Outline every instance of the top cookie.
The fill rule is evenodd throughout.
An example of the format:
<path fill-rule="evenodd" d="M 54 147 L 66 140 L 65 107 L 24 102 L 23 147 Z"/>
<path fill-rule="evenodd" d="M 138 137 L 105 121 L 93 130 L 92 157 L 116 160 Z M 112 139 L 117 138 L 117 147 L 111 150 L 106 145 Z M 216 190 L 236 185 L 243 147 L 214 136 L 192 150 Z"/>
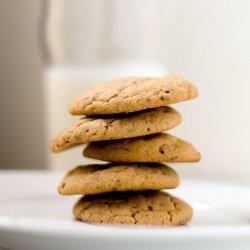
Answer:
<path fill-rule="evenodd" d="M 69 111 L 72 115 L 90 115 L 103 114 L 126 113 L 152 108 L 164 106 L 175 103 L 195 98 L 198 94 L 198 91 L 196 87 L 186 80 L 177 76 L 171 76 L 167 77 L 150 78 L 140 77 L 136 77 L 124 78 L 105 82 L 88 91 L 85 92 L 74 98 L 70 104 Z"/>

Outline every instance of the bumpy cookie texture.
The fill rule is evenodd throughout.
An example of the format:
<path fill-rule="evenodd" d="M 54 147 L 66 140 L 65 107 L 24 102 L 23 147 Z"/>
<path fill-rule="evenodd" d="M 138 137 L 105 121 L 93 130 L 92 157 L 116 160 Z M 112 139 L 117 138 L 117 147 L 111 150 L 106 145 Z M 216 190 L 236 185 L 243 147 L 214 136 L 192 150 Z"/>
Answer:
<path fill-rule="evenodd" d="M 74 217 L 85 222 L 99 224 L 99 223 L 110 224 L 125 224 L 148 225 L 180 225 L 185 224 L 192 218 L 192 208 L 187 203 L 164 192 L 151 191 L 143 192 L 110 193 L 99 195 L 85 196 L 76 203 L 73 209 Z"/>
<path fill-rule="evenodd" d="M 167 77 L 152 78 L 136 77 L 124 78 L 106 82 L 74 98 L 70 105 L 69 112 L 73 115 L 85 115 L 108 114 L 139 111 L 140 110 L 164 106 L 175 103 L 195 98 L 198 94 L 197 88 L 192 84 L 183 78 L 176 76 L 171 76 Z"/>
<path fill-rule="evenodd" d="M 51 140 L 50 148 L 54 152 L 58 152 L 75 145 L 93 141 L 109 140 L 118 139 L 129 138 L 161 132 L 168 130 L 178 125 L 181 121 L 181 115 L 171 107 L 161 107 L 159 108 L 151 109 L 127 114 L 123 114 L 108 116 L 104 116 L 86 117 L 79 120 L 69 127 L 60 132 L 56 137 Z"/>
<path fill-rule="evenodd" d="M 115 191 L 131 191 L 152 190 L 169 189 L 177 187 L 179 183 L 179 179 L 177 173 L 172 169 L 165 165 L 156 163 L 150 164 L 151 163 L 143 164 L 117 164 L 113 164 L 80 166 L 68 172 L 59 185 L 58 190 L 59 193 L 64 195 L 85 194 L 96 194 Z"/>
<path fill-rule="evenodd" d="M 160 133 L 158 134 L 148 135 L 146 136 L 134 138 L 118 140 L 111 141 L 93 142 L 88 145 L 84 151 L 84 156 L 91 158 L 97 159 L 110 162 L 194 162 L 199 161 L 201 157 L 199 152 L 195 148 L 192 144 L 169 134 Z"/>

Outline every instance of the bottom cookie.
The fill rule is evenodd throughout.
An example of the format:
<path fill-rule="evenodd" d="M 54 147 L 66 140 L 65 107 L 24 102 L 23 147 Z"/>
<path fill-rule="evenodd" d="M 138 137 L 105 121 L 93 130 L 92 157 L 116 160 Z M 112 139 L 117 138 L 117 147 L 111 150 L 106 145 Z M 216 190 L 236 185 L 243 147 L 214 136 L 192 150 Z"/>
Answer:
<path fill-rule="evenodd" d="M 108 224 L 125 224 L 148 225 L 180 225 L 185 224 L 192 218 L 192 208 L 185 202 L 164 192 L 156 191 L 146 191 L 142 192 L 115 192 L 96 195 L 87 195 L 81 198 L 75 205 L 73 209 L 74 216 L 78 219 L 88 223 L 101 224 L 99 223 Z"/>

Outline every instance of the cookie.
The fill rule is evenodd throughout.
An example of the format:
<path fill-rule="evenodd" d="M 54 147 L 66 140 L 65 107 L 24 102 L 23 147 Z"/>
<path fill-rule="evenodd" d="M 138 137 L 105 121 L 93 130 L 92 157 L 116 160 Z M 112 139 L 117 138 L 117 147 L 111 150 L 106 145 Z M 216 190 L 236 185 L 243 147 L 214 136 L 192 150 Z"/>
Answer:
<path fill-rule="evenodd" d="M 139 137 L 134 138 L 110 141 L 94 142 L 90 143 L 84 150 L 84 156 L 91 158 L 97 159 L 110 162 L 194 162 L 199 161 L 201 157 L 199 152 L 195 148 L 192 144 L 172 135 L 163 133 L 158 133 L 160 134 L 156 134 Z"/>
<path fill-rule="evenodd" d="M 59 193 L 64 195 L 87 194 L 96 194 L 115 191 L 128 191 L 151 190 L 169 189 L 177 187 L 179 183 L 179 179 L 177 173 L 169 167 L 159 163 L 133 164 L 117 164 L 113 164 L 80 166 L 68 172 L 59 185 L 58 190 Z"/>
<path fill-rule="evenodd" d="M 69 112 L 73 115 L 85 115 L 108 114 L 139 111 L 140 110 L 164 106 L 175 103 L 195 98 L 198 94 L 197 88 L 192 84 L 186 80 L 177 76 L 171 76 L 167 77 L 159 77 L 155 78 L 137 77 L 124 78 L 106 82 L 88 91 L 81 94 L 73 99 L 69 108 Z"/>
<path fill-rule="evenodd" d="M 129 138 L 161 132 L 168 130 L 178 125 L 181 121 L 181 116 L 177 111 L 170 107 L 162 107 L 158 108 L 126 114 L 103 116 L 86 117 L 79 120 L 69 127 L 60 132 L 59 135 L 52 139 L 50 146 L 53 152 L 58 152 L 75 145 L 93 141 L 109 140 L 118 139 Z"/>
<path fill-rule="evenodd" d="M 117 224 L 156 225 L 178 225 L 185 224 L 192 218 L 192 208 L 185 202 L 164 192 L 154 191 L 147 191 L 143 192 L 135 192 L 113 193 L 85 196 L 80 199 L 75 205 L 73 209 L 74 216 L 78 219 L 88 223 L 101 224 L 99 223 L 108 224 Z"/>

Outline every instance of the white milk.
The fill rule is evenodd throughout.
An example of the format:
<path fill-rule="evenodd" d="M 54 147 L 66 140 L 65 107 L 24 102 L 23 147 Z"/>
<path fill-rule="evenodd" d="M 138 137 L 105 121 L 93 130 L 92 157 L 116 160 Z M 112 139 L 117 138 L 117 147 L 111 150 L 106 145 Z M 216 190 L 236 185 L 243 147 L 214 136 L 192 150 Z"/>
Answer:
<path fill-rule="evenodd" d="M 154 65 L 130 63 L 124 63 L 116 64 L 118 63 L 104 66 L 100 66 L 93 68 L 67 67 L 49 67 L 45 72 L 45 100 L 46 108 L 45 106 L 46 123 L 46 141 L 48 145 L 51 138 L 56 135 L 59 131 L 68 126 L 76 120 L 79 119 L 79 116 L 71 116 L 68 112 L 68 107 L 69 103 L 73 97 L 86 90 L 103 81 L 119 77 L 130 76 L 159 76 L 165 74 L 164 70 Z M 92 162 L 98 162 L 83 157 L 82 153 L 84 146 L 82 145 L 55 154 L 50 152 L 48 146 L 45 149 L 47 153 L 48 167 L 51 169 L 69 169 L 80 164 L 84 164 Z"/>

